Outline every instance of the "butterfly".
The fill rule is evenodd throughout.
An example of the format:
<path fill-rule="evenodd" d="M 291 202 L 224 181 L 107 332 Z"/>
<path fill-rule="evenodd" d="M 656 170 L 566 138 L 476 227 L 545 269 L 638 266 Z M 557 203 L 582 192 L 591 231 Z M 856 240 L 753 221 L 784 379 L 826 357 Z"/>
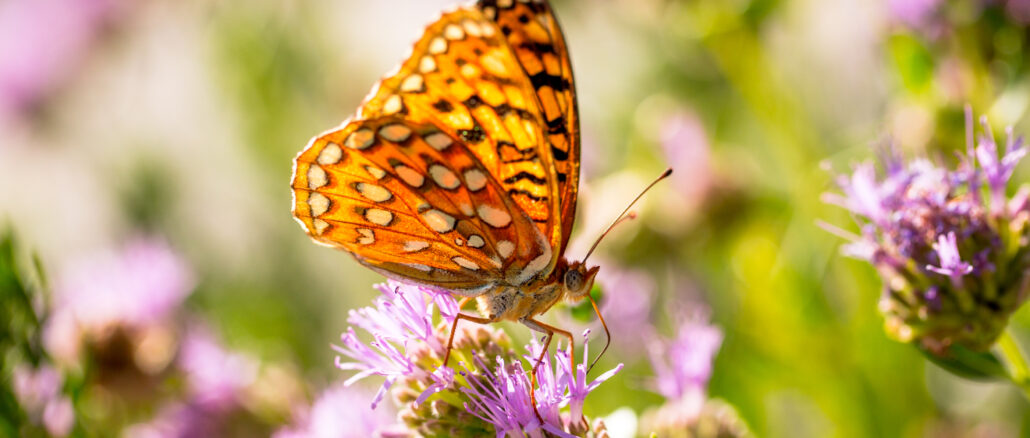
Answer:
<path fill-rule="evenodd" d="M 356 114 L 338 127 L 315 137 L 295 159 L 293 173 L 293 215 L 315 242 L 347 251 L 363 265 L 390 278 L 449 290 L 463 298 L 462 305 L 475 298 L 481 317 L 460 313 L 453 326 L 462 319 L 479 323 L 514 320 L 546 335 L 542 358 L 555 332 L 573 341 L 571 333 L 536 319 L 561 300 L 577 301 L 587 298 L 599 268 L 567 260 L 565 254 L 575 216 L 580 172 L 580 134 L 574 78 L 565 39 L 549 3 L 543 0 L 480 0 L 474 4 L 455 9 L 428 26 L 407 60 L 375 86 Z"/>

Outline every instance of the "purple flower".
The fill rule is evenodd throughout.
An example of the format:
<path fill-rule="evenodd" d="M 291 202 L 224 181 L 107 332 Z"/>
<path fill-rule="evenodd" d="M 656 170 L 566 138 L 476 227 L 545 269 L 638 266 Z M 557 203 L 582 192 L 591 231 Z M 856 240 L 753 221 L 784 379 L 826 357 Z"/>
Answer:
<path fill-rule="evenodd" d="M 926 159 L 915 159 L 906 165 L 891 149 L 887 151 L 883 176 L 878 176 L 872 163 L 859 164 L 850 176 L 839 176 L 838 184 L 843 194 L 827 194 L 823 199 L 852 211 L 860 229 L 857 235 L 827 224 L 823 227 L 852 241 L 844 249 L 846 255 L 856 256 L 873 264 L 883 278 L 885 290 L 879 307 L 887 318 L 886 329 L 894 337 L 905 342 L 916 341 L 924 348 L 938 354 L 957 343 L 978 351 L 989 348 L 1006 325 L 1009 316 L 1024 301 L 1024 272 L 1029 272 L 1030 264 L 1018 249 L 1020 242 L 1030 238 L 1028 199 L 1030 189 L 1022 189 L 1011 200 L 1006 197 L 1006 189 L 1015 167 L 1026 152 L 1020 140 L 1014 140 L 1010 128 L 1006 149 L 1001 158 L 987 123 L 976 147 L 972 143 L 972 111 L 967 113 L 967 152 L 955 169 L 945 168 Z M 962 259 L 959 248 L 965 252 L 966 260 Z"/>
<path fill-rule="evenodd" d="M 126 428 L 122 435 L 128 438 L 170 438 L 210 436 L 220 436 L 223 423 L 226 419 L 223 413 L 214 410 L 210 410 L 199 404 L 188 401 L 177 401 L 162 407 L 155 417 L 146 422 L 132 425 Z"/>
<path fill-rule="evenodd" d="M 64 378 L 53 366 L 43 365 L 36 369 L 31 369 L 26 366 L 22 365 L 14 368 L 12 375 L 12 383 L 14 394 L 22 408 L 33 422 L 42 424 L 51 436 L 63 437 L 70 433 L 75 421 L 75 413 L 70 399 L 61 392 Z"/>
<path fill-rule="evenodd" d="M 943 2 L 940 0 L 888 0 L 887 4 L 889 12 L 900 22 L 910 27 L 921 30 L 926 30 L 933 24 L 933 20 Z"/>
<path fill-rule="evenodd" d="M 520 434 L 542 437 L 542 429 L 562 436 L 570 436 L 563 431 L 558 417 L 557 406 L 548 398 L 543 399 L 538 407 L 545 423 L 541 425 L 534 412 L 529 393 L 532 382 L 519 362 L 508 364 L 503 357 L 497 357 L 497 367 L 491 370 L 476 356 L 477 366 L 482 370 L 480 374 L 463 373 L 468 384 L 459 390 L 470 399 L 465 404 L 465 408 L 476 417 L 493 425 L 499 438 L 511 434 L 516 436 Z M 541 382 L 537 393 L 557 392 L 553 381 L 545 387 L 545 382 Z"/>
<path fill-rule="evenodd" d="M 602 267 L 597 277 L 597 282 L 603 292 L 603 297 L 598 303 L 600 311 L 611 332 L 619 333 L 647 333 L 653 330 L 650 315 L 655 289 L 655 283 L 647 273 L 640 270 L 622 267 L 617 264 L 603 261 L 597 262 Z M 640 351 L 643 347 L 640 343 L 628 338 L 615 336 L 612 340 L 613 345 L 626 351 Z M 600 321 L 596 321 L 590 325 L 593 330 L 601 329 Z M 577 324 L 569 318 L 568 324 Z"/>
<path fill-rule="evenodd" d="M 718 328 L 709 324 L 706 317 L 698 316 L 684 318 L 684 322 L 679 326 L 677 336 L 669 340 L 658 339 L 649 343 L 649 354 L 656 376 L 654 383 L 657 392 L 671 400 L 677 400 L 696 394 L 705 395 L 707 384 L 712 372 L 712 363 L 724 337 Z"/>
<path fill-rule="evenodd" d="M 1006 129 L 1007 138 L 1006 149 L 1003 155 L 999 160 L 997 145 L 985 117 L 980 120 L 986 133 L 981 135 L 975 151 L 976 158 L 983 170 L 991 195 L 991 201 L 990 205 L 992 213 L 997 214 L 1003 212 L 1005 205 L 1006 188 L 1016 166 L 1027 153 L 1022 137 L 1013 139 L 1012 127 Z"/>
<path fill-rule="evenodd" d="M 661 122 L 659 142 L 670 166 L 677 170 L 672 176 L 675 181 L 675 187 L 692 208 L 703 201 L 713 182 L 713 173 L 711 159 L 711 148 L 702 121 L 692 112 L 684 110 L 675 111 Z"/>
<path fill-rule="evenodd" d="M 957 239 L 954 232 L 949 232 L 948 234 L 939 236 L 938 242 L 933 245 L 934 250 L 936 251 L 940 260 L 940 266 L 927 265 L 926 269 L 951 277 L 955 282 L 959 282 L 961 277 L 972 272 L 973 268 L 971 265 L 962 261 L 957 246 Z"/>
<path fill-rule="evenodd" d="M 294 425 L 280 429 L 272 437 L 277 438 L 361 438 L 377 436 L 382 432 L 396 428 L 393 413 L 388 409 L 372 410 L 368 408 L 367 401 L 370 395 L 359 389 L 353 387 L 335 386 L 324 391 L 308 409 L 302 409 L 296 413 Z"/>
<path fill-rule="evenodd" d="M 367 344 L 360 340 L 352 327 L 341 336 L 342 346 L 332 346 L 338 353 L 353 360 L 347 363 L 338 355 L 335 363 L 339 369 L 359 371 L 344 383 L 348 385 L 371 375 L 385 376 L 386 380 L 372 402 L 373 409 L 377 406 L 388 390 L 398 378 L 426 372 L 415 362 L 414 350 L 426 345 L 443 355 L 443 348 L 434 331 L 434 307 L 439 307 L 445 321 L 452 321 L 457 312 L 457 304 L 447 292 L 391 281 L 377 287 L 385 295 L 375 300 L 375 306 L 351 311 L 347 322 L 368 332 L 374 339 Z M 419 401 L 447 386 L 453 377 L 453 370 L 442 368 L 430 374 L 436 383 L 427 389 Z"/>
<path fill-rule="evenodd" d="M 189 268 L 167 244 L 158 239 L 145 238 L 132 241 L 119 250 L 92 254 L 79 260 L 62 271 L 55 288 L 55 302 L 57 309 L 70 311 L 79 325 L 86 329 L 102 328 L 112 325 L 142 326 L 169 317 L 189 294 L 193 286 L 193 280 Z"/>
<path fill-rule="evenodd" d="M 560 373 L 559 379 L 568 382 L 566 400 L 570 408 L 570 421 L 578 421 L 583 418 L 583 408 L 587 395 L 603 383 L 619 372 L 625 365 L 621 363 L 614 368 L 600 375 L 592 381 L 587 380 L 588 361 L 590 360 L 589 349 L 589 338 L 590 330 L 586 330 L 583 334 L 583 357 L 573 370 L 571 366 L 569 354 L 556 354 L 557 368 Z"/>
<path fill-rule="evenodd" d="M 466 369 L 464 375 L 468 384 L 459 390 L 469 398 L 466 407 L 470 413 L 493 425 L 499 438 L 507 435 L 520 436 L 542 437 L 544 431 L 563 437 L 571 437 L 569 430 L 575 427 L 584 428 L 582 408 L 587 395 L 622 369 L 623 363 L 588 382 L 586 375 L 588 352 L 584 347 L 583 360 L 572 370 L 569 350 L 559 348 L 553 360 L 546 354 L 536 371 L 537 387 L 534 392 L 537 404 L 535 412 L 529 393 L 532 383 L 520 361 L 507 361 L 502 357 L 497 357 L 497 367 L 489 370 L 477 356 L 478 375 Z M 525 358 L 530 364 L 534 364 L 543 346 L 534 340 L 526 349 L 528 353 Z M 569 416 L 564 422 L 559 409 L 569 405 Z M 536 411 L 541 415 L 543 425 L 536 416 Z M 583 335 L 585 340 L 589 334 L 588 329 Z"/>
<path fill-rule="evenodd" d="M 68 362 L 76 361 L 82 338 L 103 337 L 116 328 L 139 331 L 167 323 L 192 290 L 193 280 L 189 268 L 167 244 L 156 238 L 140 238 L 132 241 L 119 250 L 109 250 L 90 255 L 73 262 L 59 273 L 55 285 L 53 313 L 44 330 L 44 340 L 48 349 L 55 357 Z"/>
<path fill-rule="evenodd" d="M 258 365 L 254 359 L 242 354 L 228 351 L 207 332 L 199 329 L 195 329 L 188 333 L 181 347 L 179 361 L 179 367 L 185 372 L 188 387 L 195 404 L 210 410 L 224 410 L 234 405 L 243 390 L 255 381 Z"/>
<path fill-rule="evenodd" d="M 11 113 L 16 113 L 28 109 L 70 76 L 74 68 L 82 59 L 104 23 L 115 11 L 116 2 L 112 0 L 14 0 L 0 3 L 0 119 Z"/>

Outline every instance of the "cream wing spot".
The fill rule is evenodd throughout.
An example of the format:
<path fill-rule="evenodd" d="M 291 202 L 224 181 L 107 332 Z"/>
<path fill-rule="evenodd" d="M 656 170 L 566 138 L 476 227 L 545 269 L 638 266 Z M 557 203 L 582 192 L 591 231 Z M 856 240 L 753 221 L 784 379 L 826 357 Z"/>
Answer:
<path fill-rule="evenodd" d="M 496 16 L 497 12 L 495 7 L 491 6 L 488 6 L 483 9 L 484 14 L 491 20 L 496 19 Z"/>
<path fill-rule="evenodd" d="M 485 240 L 480 236 L 474 234 L 468 237 L 468 246 L 474 248 L 482 248 L 485 244 Z"/>
<path fill-rule="evenodd" d="M 386 210 L 374 208 L 370 208 L 365 211 L 365 219 L 374 224 L 382 226 L 388 226 L 392 222 L 394 217 L 392 212 Z"/>
<path fill-rule="evenodd" d="M 429 145 L 438 151 L 442 151 L 446 149 L 453 144 L 453 140 L 446 134 L 442 132 L 437 132 L 426 136 L 425 135 L 424 139 Z"/>
<path fill-rule="evenodd" d="M 448 44 L 446 40 L 442 37 L 435 37 L 430 43 L 428 47 L 429 53 L 437 55 L 442 54 L 447 52 L 448 48 Z"/>
<path fill-rule="evenodd" d="M 400 143 L 405 141 L 410 137 L 412 132 L 411 129 L 403 125 L 395 123 L 386 125 L 380 128 L 379 135 L 386 140 L 395 143 Z"/>
<path fill-rule="evenodd" d="M 311 193 L 307 201 L 311 210 L 311 216 L 316 217 L 320 216 L 328 210 L 330 205 L 330 200 L 321 193 L 315 192 Z"/>
<path fill-rule="evenodd" d="M 472 261 L 460 256 L 456 256 L 452 258 L 453 262 L 463 268 L 469 269 L 474 271 L 480 269 L 479 265 Z"/>
<path fill-rule="evenodd" d="M 386 176 L 386 172 L 380 168 L 369 166 L 365 166 L 365 170 L 375 179 L 380 180 Z"/>
<path fill-rule="evenodd" d="M 329 226 L 328 222 L 321 219 L 316 219 L 312 222 L 314 229 L 315 233 L 319 235 L 323 234 Z"/>
<path fill-rule="evenodd" d="M 437 185 L 446 189 L 453 190 L 460 186 L 460 182 L 456 175 L 451 170 L 440 164 L 434 164 L 429 167 L 429 174 Z"/>
<path fill-rule="evenodd" d="M 430 247 L 430 243 L 423 241 L 408 241 L 404 243 L 403 251 L 411 253 L 420 251 Z"/>
<path fill-rule="evenodd" d="M 392 197 L 392 193 L 385 188 L 374 184 L 364 183 L 357 183 L 356 188 L 362 196 L 374 202 L 384 202 L 390 200 Z"/>
<path fill-rule="evenodd" d="M 446 233 L 452 231 L 455 227 L 455 218 L 443 212 L 436 209 L 432 209 L 422 213 L 422 216 L 431 229 L 439 233 Z"/>
<path fill-rule="evenodd" d="M 482 23 L 481 29 L 484 37 L 493 37 L 496 33 L 495 28 L 492 24 L 488 23 Z M 494 15 L 496 15 L 496 11 L 491 7 L 489 9 L 494 11 Z M 495 17 L 488 17 L 494 19 Z"/>
<path fill-rule="evenodd" d="M 487 180 L 485 174 L 477 168 L 473 168 L 465 171 L 464 174 L 466 186 L 469 190 L 474 192 L 484 188 Z"/>
<path fill-rule="evenodd" d="M 324 166 L 332 165 L 337 163 L 342 159 L 343 155 L 342 149 L 336 143 L 330 142 L 320 151 L 317 159 L 317 163 Z"/>
<path fill-rule="evenodd" d="M 316 164 L 311 164 L 307 173 L 308 185 L 310 189 L 315 190 L 328 184 L 328 177 L 324 169 Z"/>
<path fill-rule="evenodd" d="M 413 74 L 404 79 L 405 80 L 401 83 L 400 90 L 404 92 L 421 92 L 425 90 L 424 85 L 424 80 L 421 74 Z"/>
<path fill-rule="evenodd" d="M 386 115 L 391 115 L 395 114 L 399 112 L 403 109 L 403 101 L 399 95 L 394 94 L 388 97 L 383 107 L 383 113 Z"/>
<path fill-rule="evenodd" d="M 365 228 L 359 228 L 355 230 L 359 233 L 358 243 L 364 245 L 369 245 L 375 242 L 375 238 L 373 230 Z"/>
<path fill-rule="evenodd" d="M 501 257 L 506 259 L 513 253 L 514 249 L 514 244 L 510 241 L 506 240 L 498 241 L 496 248 L 498 253 Z"/>
<path fill-rule="evenodd" d="M 433 73 L 437 68 L 436 62 L 432 56 L 422 56 L 419 66 L 419 71 L 424 74 Z"/>
<path fill-rule="evenodd" d="M 471 204 L 465 202 L 461 202 L 458 206 L 462 213 L 463 214 L 468 217 L 475 217 L 475 211 Z"/>
<path fill-rule="evenodd" d="M 523 270 L 515 279 L 515 284 L 523 284 L 543 270 L 550 263 L 551 255 L 551 250 L 550 246 L 546 246 L 543 254 L 535 258 L 526 265 Z"/>
<path fill-rule="evenodd" d="M 363 128 L 352 133 L 345 139 L 344 144 L 348 148 L 361 150 L 372 146 L 374 142 L 374 135 L 371 129 Z"/>
<path fill-rule="evenodd" d="M 446 38 L 450 40 L 461 40 L 465 38 L 465 33 L 463 29 L 459 26 L 455 24 L 450 24 L 445 27 L 443 34 Z"/>
<path fill-rule="evenodd" d="M 474 37 L 480 37 L 482 34 L 479 24 L 471 20 L 467 19 L 462 22 L 462 25 L 466 33 Z"/>
<path fill-rule="evenodd" d="M 455 241 L 455 245 L 459 246 L 459 247 L 464 245 L 465 241 L 463 239 L 459 238 L 455 238 L 454 243 Z"/>
<path fill-rule="evenodd" d="M 395 170 L 400 178 L 408 185 L 416 188 L 421 187 L 424 183 L 425 177 L 416 170 L 404 165 L 397 165 Z"/>
<path fill-rule="evenodd" d="M 426 265 L 422 264 L 411 263 L 407 263 L 402 265 L 424 272 L 429 272 L 433 269 L 432 268 Z"/>
<path fill-rule="evenodd" d="M 489 225 L 496 228 L 502 228 L 508 226 L 511 222 L 511 217 L 509 213 L 503 210 L 484 204 L 480 204 L 477 209 L 480 218 Z"/>

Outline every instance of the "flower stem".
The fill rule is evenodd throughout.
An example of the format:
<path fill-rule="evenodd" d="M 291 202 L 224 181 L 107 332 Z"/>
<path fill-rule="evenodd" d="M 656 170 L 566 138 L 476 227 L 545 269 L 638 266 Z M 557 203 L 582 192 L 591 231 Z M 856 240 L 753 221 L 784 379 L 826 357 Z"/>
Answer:
<path fill-rule="evenodd" d="M 999 354 L 999 358 L 1005 363 L 1009 373 L 1010 380 L 1016 385 L 1020 387 L 1029 400 L 1030 398 L 1030 367 L 1027 362 L 1025 355 L 1012 335 L 1010 330 L 1006 329 L 998 339 L 996 346 Z"/>

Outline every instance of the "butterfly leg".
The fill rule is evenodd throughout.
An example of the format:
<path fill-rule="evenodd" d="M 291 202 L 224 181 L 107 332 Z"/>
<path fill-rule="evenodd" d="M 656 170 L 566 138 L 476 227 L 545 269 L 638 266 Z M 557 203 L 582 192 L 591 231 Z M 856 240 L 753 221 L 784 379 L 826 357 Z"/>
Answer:
<path fill-rule="evenodd" d="M 531 318 L 526 318 L 519 321 L 534 331 L 540 332 L 545 334 L 545 339 L 543 348 L 540 355 L 533 367 L 530 375 L 531 379 L 530 397 L 537 419 L 543 424 L 543 420 L 538 411 L 535 395 L 535 388 L 537 387 L 536 376 L 536 372 L 547 352 L 555 333 L 565 336 L 569 339 L 570 357 L 570 364 L 573 370 L 575 369 L 574 339 L 571 333 L 567 331 L 541 322 Z"/>
<path fill-rule="evenodd" d="M 473 316 L 461 313 L 460 311 L 471 298 L 464 298 L 459 302 L 458 307 L 459 311 L 455 318 L 451 329 L 444 359 L 443 360 L 443 366 L 447 366 L 450 354 L 452 350 L 453 342 L 457 327 L 458 321 L 463 319 L 482 324 L 487 324 L 492 322 L 490 319 Z"/>

